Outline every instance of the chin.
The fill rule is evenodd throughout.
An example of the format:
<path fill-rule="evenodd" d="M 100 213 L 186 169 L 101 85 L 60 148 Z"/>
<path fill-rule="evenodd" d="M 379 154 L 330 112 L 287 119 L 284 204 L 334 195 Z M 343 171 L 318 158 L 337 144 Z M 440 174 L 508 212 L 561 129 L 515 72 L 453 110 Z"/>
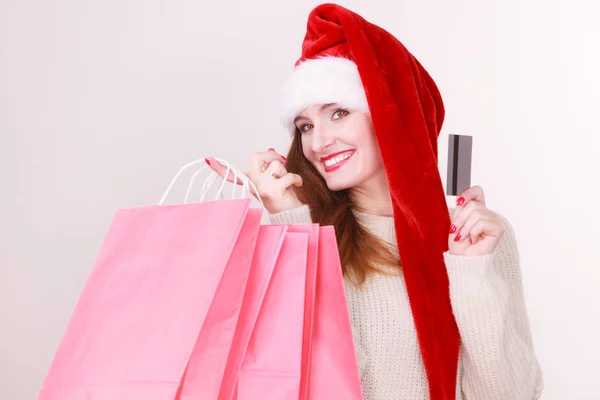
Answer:
<path fill-rule="evenodd" d="M 333 191 L 340 191 L 351 188 L 356 186 L 356 177 L 352 178 L 348 177 L 345 178 L 341 176 L 335 177 L 330 176 L 325 178 L 328 188 Z"/>

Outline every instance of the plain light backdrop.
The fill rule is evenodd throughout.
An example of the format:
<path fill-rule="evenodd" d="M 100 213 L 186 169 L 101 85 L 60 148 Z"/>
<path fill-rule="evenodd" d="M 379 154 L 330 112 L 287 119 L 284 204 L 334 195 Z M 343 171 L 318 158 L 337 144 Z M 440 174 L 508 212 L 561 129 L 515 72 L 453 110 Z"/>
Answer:
<path fill-rule="evenodd" d="M 175 171 L 187 161 L 212 155 L 223 157 L 245 170 L 251 153 L 273 147 L 284 153 L 289 141 L 276 116 L 278 91 L 299 56 L 308 13 L 319 2 L 304 0 L 284 1 L 266 0 L 244 1 L 139 0 L 87 1 L 0 0 L 0 359 L 0 399 L 34 400 L 116 209 L 156 203 Z M 340 2 L 398 37 L 417 56 L 438 83 L 447 105 L 447 117 L 440 143 L 440 170 L 445 183 L 447 134 L 456 133 L 474 136 L 473 183 L 484 187 L 490 207 L 506 216 L 513 223 L 519 243 L 527 302 L 537 354 L 544 371 L 546 400 L 597 399 L 600 349 L 600 263 L 599 259 L 600 133 L 597 123 L 600 106 L 600 7 L 597 1 L 368 0 Z"/>

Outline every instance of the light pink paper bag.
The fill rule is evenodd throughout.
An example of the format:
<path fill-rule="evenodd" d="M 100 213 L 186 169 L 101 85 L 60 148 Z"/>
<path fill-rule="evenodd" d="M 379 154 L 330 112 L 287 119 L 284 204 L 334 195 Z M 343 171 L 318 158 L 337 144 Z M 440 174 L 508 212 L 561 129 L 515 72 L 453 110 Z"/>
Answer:
<path fill-rule="evenodd" d="M 228 263 L 225 269 L 194 348 L 178 395 L 176 400 L 217 399 L 224 375 L 244 297 L 257 241 L 262 210 L 250 209 Z M 197 290 L 205 290 L 201 286 L 197 285 Z M 215 231 L 221 226 L 214 226 Z M 264 242 L 261 247 L 265 247 Z"/>
<path fill-rule="evenodd" d="M 308 233 L 287 233 L 261 309 L 238 377 L 237 400 L 298 400 L 300 393 L 300 384 L 301 372 L 306 270 L 308 247 Z"/>
<path fill-rule="evenodd" d="M 363 400 L 357 360 L 353 342 L 351 325 L 345 293 L 342 271 L 334 228 L 330 226 L 320 227 L 315 310 L 312 340 L 312 347 L 308 397 L 310 399 L 328 399 Z"/>
<path fill-rule="evenodd" d="M 259 233 L 241 311 L 226 369 L 219 394 L 219 400 L 232 400 L 237 382 L 240 369 L 245 356 L 248 345 L 268 288 L 287 230 L 285 226 L 264 225 L 260 227 Z"/>
<path fill-rule="evenodd" d="M 316 287 L 318 257 L 319 235 L 319 224 L 296 224 L 292 225 L 285 225 L 290 233 L 308 233 L 308 246 L 306 276 L 304 318 L 303 331 L 301 379 L 300 386 L 300 400 L 306 400 L 308 397 L 308 380 L 310 376 L 308 373 L 311 361 L 312 343 L 311 339 L 313 328 Z"/>
<path fill-rule="evenodd" d="M 250 263 L 250 258 L 240 252 L 240 264 L 229 265 L 235 246 L 250 250 L 258 229 L 256 214 L 249 212 L 250 199 L 224 200 L 185 205 L 147 207 L 123 210 L 117 213 L 69 323 L 37 400 L 169 400 L 174 399 L 225 270 L 230 267 L 237 268 L 243 276 Z M 226 313 L 229 318 L 236 319 L 235 304 Z M 243 286 L 244 278 L 239 278 L 234 286 Z M 220 314 L 210 318 L 214 321 L 223 321 Z"/>

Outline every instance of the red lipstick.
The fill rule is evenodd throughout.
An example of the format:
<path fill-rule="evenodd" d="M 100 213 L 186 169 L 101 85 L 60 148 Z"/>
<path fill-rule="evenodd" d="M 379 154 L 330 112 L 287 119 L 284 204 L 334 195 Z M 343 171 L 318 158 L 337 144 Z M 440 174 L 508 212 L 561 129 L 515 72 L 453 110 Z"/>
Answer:
<path fill-rule="evenodd" d="M 341 168 L 354 154 L 356 150 L 347 150 L 334 153 L 327 156 L 321 157 L 320 160 L 324 167 L 326 173 L 333 172 Z"/>

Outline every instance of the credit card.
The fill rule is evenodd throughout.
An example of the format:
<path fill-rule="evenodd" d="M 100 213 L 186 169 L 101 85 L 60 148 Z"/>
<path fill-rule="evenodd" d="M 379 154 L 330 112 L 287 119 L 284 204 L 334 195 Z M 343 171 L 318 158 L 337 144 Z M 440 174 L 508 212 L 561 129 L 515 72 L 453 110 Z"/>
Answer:
<path fill-rule="evenodd" d="M 460 194 L 465 190 L 471 187 L 471 174 L 472 152 L 472 146 L 473 140 L 472 136 L 450 134 L 448 145 L 448 160 L 447 179 L 446 194 L 452 196 L 456 196 Z"/>

